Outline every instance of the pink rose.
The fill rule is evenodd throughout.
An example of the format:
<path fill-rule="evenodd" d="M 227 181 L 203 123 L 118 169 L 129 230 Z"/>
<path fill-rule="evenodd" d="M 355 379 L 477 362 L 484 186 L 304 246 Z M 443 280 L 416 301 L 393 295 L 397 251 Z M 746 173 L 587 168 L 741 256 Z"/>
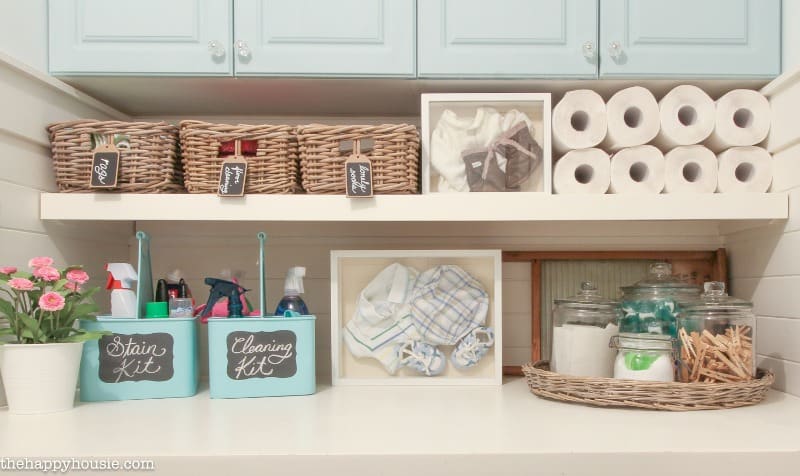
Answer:
<path fill-rule="evenodd" d="M 41 279 L 45 281 L 57 281 L 60 277 L 60 272 L 56 269 L 52 267 L 48 266 L 45 266 L 37 268 L 32 272 L 34 276 Z"/>
<path fill-rule="evenodd" d="M 3 267 L 0 267 L 0 273 L 9 275 L 18 271 L 19 270 L 15 267 L 11 266 L 7 266 Z"/>
<path fill-rule="evenodd" d="M 45 293 L 41 296 L 38 302 L 39 306 L 44 310 L 53 312 L 58 311 L 64 308 L 65 302 L 65 298 L 58 293 L 53 291 Z"/>
<path fill-rule="evenodd" d="M 72 282 L 79 284 L 83 284 L 87 282 L 89 278 L 88 274 L 84 271 L 80 269 L 75 269 L 67 272 L 66 275 L 66 279 Z"/>
<path fill-rule="evenodd" d="M 70 291 L 75 292 L 80 292 L 80 287 L 78 283 L 74 282 L 69 282 L 64 285 L 64 288 Z"/>
<path fill-rule="evenodd" d="M 53 265 L 54 261 L 51 257 L 40 256 L 42 257 L 35 257 L 28 261 L 28 266 L 34 269 L 44 267 L 48 267 Z"/>
<path fill-rule="evenodd" d="M 33 282 L 25 278 L 13 278 L 8 281 L 8 285 L 13 289 L 21 291 L 28 291 L 33 290 L 34 286 Z"/>

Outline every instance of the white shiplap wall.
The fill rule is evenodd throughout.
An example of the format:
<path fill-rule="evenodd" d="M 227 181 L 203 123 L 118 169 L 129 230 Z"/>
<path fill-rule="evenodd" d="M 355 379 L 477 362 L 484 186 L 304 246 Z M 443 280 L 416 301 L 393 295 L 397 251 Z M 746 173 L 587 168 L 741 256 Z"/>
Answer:
<path fill-rule="evenodd" d="M 759 366 L 772 369 L 776 375 L 776 388 L 800 396 L 800 287 L 800 131 L 794 116 L 800 104 L 800 71 L 786 75 L 764 90 L 773 104 L 773 125 L 768 143 L 775 160 L 773 191 L 788 191 L 790 195 L 790 216 L 788 221 L 763 228 L 733 233 L 726 237 L 729 256 L 733 295 L 753 300 L 757 316 L 757 351 L 759 355 Z"/>
<path fill-rule="evenodd" d="M 61 84 L 43 77 L 30 68 L 0 53 L 0 162 L 0 264 L 25 268 L 30 257 L 42 255 L 52 256 L 60 267 L 70 264 L 83 264 L 93 279 L 91 285 L 104 284 L 103 263 L 113 260 L 126 260 L 129 253 L 129 239 L 133 232 L 133 225 L 116 223 L 44 222 L 39 220 L 39 194 L 43 191 L 52 191 L 56 189 L 45 127 L 48 123 L 84 117 L 104 118 L 124 116 Z M 4 393 L 0 387 L 0 405 L 4 403 Z"/>

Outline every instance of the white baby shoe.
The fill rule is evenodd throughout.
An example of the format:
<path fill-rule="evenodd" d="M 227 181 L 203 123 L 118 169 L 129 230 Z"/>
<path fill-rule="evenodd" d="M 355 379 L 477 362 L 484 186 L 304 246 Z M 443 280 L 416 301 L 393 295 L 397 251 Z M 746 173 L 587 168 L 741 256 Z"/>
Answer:
<path fill-rule="evenodd" d="M 412 340 L 404 343 L 397 347 L 398 358 L 400 367 L 407 366 L 427 376 L 435 376 L 440 374 L 444 371 L 446 364 L 446 357 L 438 348 L 430 344 L 416 340 Z"/>
<path fill-rule="evenodd" d="M 487 354 L 489 349 L 494 343 L 494 330 L 490 327 L 485 327 L 481 326 L 475 328 L 463 338 L 459 341 L 450 357 L 451 362 L 456 368 L 463 369 L 471 367 L 477 364 L 483 356 Z"/>

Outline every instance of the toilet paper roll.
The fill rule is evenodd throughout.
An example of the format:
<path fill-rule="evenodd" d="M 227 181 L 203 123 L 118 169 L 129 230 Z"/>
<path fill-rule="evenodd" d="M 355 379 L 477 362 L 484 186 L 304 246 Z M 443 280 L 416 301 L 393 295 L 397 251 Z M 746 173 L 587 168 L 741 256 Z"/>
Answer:
<path fill-rule="evenodd" d="M 554 108 L 552 118 L 552 124 L 553 146 L 557 152 L 564 153 L 573 149 L 582 149 L 594 147 L 602 142 L 606 135 L 607 130 L 606 105 L 601 96 L 592 90 L 575 90 L 567 92 Z"/>
<path fill-rule="evenodd" d="M 659 194 L 664 187 L 665 174 L 664 176 L 665 165 L 664 154 L 657 148 L 650 145 L 642 145 L 623 149 L 611 156 L 611 169 L 610 192 L 622 194 Z"/>
<path fill-rule="evenodd" d="M 648 143 L 655 138 L 659 131 L 660 127 L 659 107 L 652 93 L 643 87 L 636 86 L 621 90 L 612 96 L 607 105 L 607 135 L 601 147 L 609 151 L 616 151 L 624 148 Z"/>
<path fill-rule="evenodd" d="M 555 194 L 603 194 L 607 192 L 610 182 L 610 161 L 609 156 L 605 151 L 595 148 L 572 150 L 563 156 L 555 163 L 553 171 L 553 187 Z"/>
<path fill-rule="evenodd" d="M 768 101 L 761 93 L 751 90 L 733 90 L 722 96 L 716 103 L 716 111 L 715 128 L 706 143 L 711 150 L 718 153 L 730 147 L 755 145 L 763 141 L 769 132 L 771 121 L 771 109 Z"/>
<path fill-rule="evenodd" d="M 678 146 L 665 154 L 665 180 L 664 193 L 714 193 L 717 187 L 718 163 L 716 155 L 707 148 L 701 145 Z"/>
<path fill-rule="evenodd" d="M 717 191 L 723 193 L 754 192 L 759 193 L 767 192 L 772 182 L 773 167 L 771 154 L 761 147 L 747 146 L 743 147 L 733 147 L 717 155 L 719 163 Z"/>
<path fill-rule="evenodd" d="M 681 85 L 674 88 L 659 101 L 660 119 L 660 131 L 654 143 L 663 150 L 669 150 L 679 146 L 697 144 L 707 139 L 714 129 L 716 109 L 714 101 L 700 88 L 690 85 Z"/>

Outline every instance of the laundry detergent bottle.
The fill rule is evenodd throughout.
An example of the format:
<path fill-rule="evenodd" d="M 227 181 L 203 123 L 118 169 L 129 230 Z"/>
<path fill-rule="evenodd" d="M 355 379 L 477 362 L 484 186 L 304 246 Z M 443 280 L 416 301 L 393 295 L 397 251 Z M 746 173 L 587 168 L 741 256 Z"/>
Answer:
<path fill-rule="evenodd" d="M 309 313 L 307 306 L 300 296 L 304 292 L 303 281 L 306 271 L 305 267 L 293 267 L 288 270 L 285 282 L 285 294 L 277 306 L 275 313 L 276 316 L 285 316 L 308 315 Z"/>

